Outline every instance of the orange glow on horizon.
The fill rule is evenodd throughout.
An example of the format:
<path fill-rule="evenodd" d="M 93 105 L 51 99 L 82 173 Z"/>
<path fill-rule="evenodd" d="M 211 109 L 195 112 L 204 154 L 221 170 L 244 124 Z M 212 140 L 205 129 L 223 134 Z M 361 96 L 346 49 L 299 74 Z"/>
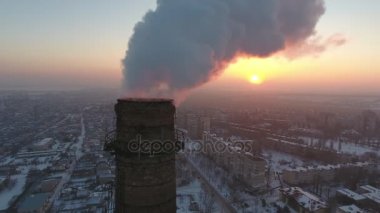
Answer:
<path fill-rule="evenodd" d="M 237 79 L 246 80 L 252 84 L 258 85 L 263 84 L 265 80 L 275 78 L 273 77 L 278 77 L 283 69 L 283 63 L 287 63 L 282 60 L 277 58 L 264 58 L 266 59 L 258 58 L 254 58 L 240 57 L 235 61 L 227 66 L 223 75 L 223 77 L 231 79 Z"/>

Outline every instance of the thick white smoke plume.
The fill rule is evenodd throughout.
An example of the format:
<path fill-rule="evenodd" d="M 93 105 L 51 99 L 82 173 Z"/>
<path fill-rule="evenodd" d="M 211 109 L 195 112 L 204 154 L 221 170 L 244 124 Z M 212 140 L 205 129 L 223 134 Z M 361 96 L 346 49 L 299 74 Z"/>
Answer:
<path fill-rule="evenodd" d="M 315 33 L 315 27 L 320 17 L 325 11 L 324 0 L 157 0 L 157 7 L 155 11 L 150 11 L 145 15 L 144 19 L 135 26 L 134 33 L 129 43 L 126 57 L 123 61 L 126 95 L 135 96 L 150 96 L 173 97 L 177 94 L 202 84 L 206 82 L 221 71 L 224 65 L 240 55 L 246 55 L 258 57 L 267 57 L 279 51 L 298 46 Z"/>

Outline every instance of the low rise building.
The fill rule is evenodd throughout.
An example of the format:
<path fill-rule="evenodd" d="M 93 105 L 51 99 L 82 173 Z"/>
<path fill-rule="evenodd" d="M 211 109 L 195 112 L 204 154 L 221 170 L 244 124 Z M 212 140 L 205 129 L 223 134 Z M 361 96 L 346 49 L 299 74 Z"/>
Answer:
<path fill-rule="evenodd" d="M 46 139 L 42 139 L 42 140 L 35 143 L 30 147 L 31 151 L 46 151 L 51 149 L 54 142 L 55 141 L 51 138 L 44 138 Z"/>
<path fill-rule="evenodd" d="M 370 171 L 374 164 L 367 162 L 358 162 L 356 163 L 339 164 L 333 165 L 324 165 L 304 167 L 299 167 L 287 169 L 283 170 L 283 181 L 290 185 L 310 184 L 314 182 L 328 182 L 332 181 L 337 178 L 338 175 L 341 171 L 354 173 L 360 171 L 358 170 Z"/>
<path fill-rule="evenodd" d="M 345 205 L 354 204 L 362 208 L 373 210 L 374 212 L 378 212 L 379 209 L 380 211 L 380 189 L 377 188 L 369 185 L 363 185 L 365 186 L 361 186 L 357 193 L 349 189 L 343 189 L 337 190 L 337 201 Z"/>
<path fill-rule="evenodd" d="M 216 135 L 205 132 L 204 138 L 207 139 L 206 143 L 204 144 L 206 153 L 208 156 L 215 160 L 216 163 L 222 167 L 226 168 L 229 172 L 237 178 L 246 183 L 254 189 L 260 189 L 266 186 L 266 169 L 267 163 L 265 159 L 259 156 L 256 156 L 251 153 L 246 151 L 244 145 L 251 144 L 252 141 L 246 140 L 234 140 L 226 141 L 222 138 L 216 136 Z"/>
<path fill-rule="evenodd" d="M 345 205 L 347 206 L 342 206 L 338 207 L 337 211 L 335 212 L 338 213 L 365 213 L 367 212 L 362 209 L 361 209 L 355 205 Z"/>
<path fill-rule="evenodd" d="M 328 211 L 328 206 L 326 202 L 325 202 L 319 197 L 309 192 L 303 190 L 302 188 L 298 187 L 291 187 L 287 188 L 284 188 L 280 189 L 281 194 L 283 202 L 290 208 L 297 212 L 306 213 L 327 213 Z"/>
<path fill-rule="evenodd" d="M 363 205 L 366 198 L 364 196 L 349 189 L 344 188 L 344 189 L 337 190 L 336 195 L 337 200 L 341 203 L 345 204 L 346 205 L 352 204 Z"/>
<path fill-rule="evenodd" d="M 380 189 L 377 188 L 369 185 L 365 185 L 360 187 L 360 191 L 363 192 L 362 196 L 364 196 L 366 198 L 365 203 L 366 206 L 373 209 L 380 210 Z"/>

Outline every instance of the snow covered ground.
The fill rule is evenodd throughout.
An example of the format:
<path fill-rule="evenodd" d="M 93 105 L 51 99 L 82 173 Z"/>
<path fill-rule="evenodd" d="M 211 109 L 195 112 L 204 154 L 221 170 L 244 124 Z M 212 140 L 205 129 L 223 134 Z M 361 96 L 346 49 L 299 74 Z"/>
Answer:
<path fill-rule="evenodd" d="M 7 165 L 12 161 L 14 160 L 14 157 L 12 156 L 7 156 L 3 158 L 0 160 L 0 166 Z"/>
<path fill-rule="evenodd" d="M 11 180 L 16 181 L 14 186 L 8 189 L 6 189 L 0 192 L 0 211 L 2 210 L 6 210 L 9 206 L 11 200 L 15 197 L 21 194 L 24 190 L 25 185 L 26 181 L 27 174 L 29 170 L 29 168 L 25 167 L 26 168 L 22 168 L 21 173 L 17 175 L 11 176 Z"/>
<path fill-rule="evenodd" d="M 329 141 L 330 144 L 332 142 L 333 144 L 334 149 L 340 152 L 350 154 L 358 155 L 362 155 L 367 152 L 372 152 L 376 153 L 380 158 L 380 150 L 376 150 L 375 148 L 369 147 L 363 145 L 348 143 L 341 143 L 340 148 L 339 147 L 339 142 L 334 141 Z"/>
<path fill-rule="evenodd" d="M 290 168 L 294 166 L 294 167 L 303 165 L 304 161 L 300 158 L 288 154 L 275 151 L 271 150 L 263 150 L 263 154 L 264 156 L 268 161 L 268 163 L 272 170 L 279 172 L 283 171 L 282 170 Z"/>
<path fill-rule="evenodd" d="M 5 189 L 0 192 L 0 210 L 6 210 L 13 199 L 23 193 L 25 187 L 27 175 L 30 170 L 43 170 L 51 166 L 53 161 L 59 159 L 59 153 L 67 150 L 69 146 L 74 143 L 66 143 L 62 144 L 55 141 L 52 147 L 52 150 L 58 151 L 56 155 L 46 156 L 32 156 L 24 157 L 6 156 L 0 159 L 0 166 L 11 165 L 16 166 L 16 169 L 19 173 L 15 175 L 11 176 L 11 182 L 15 182 L 13 186 L 11 183 L 11 187 Z M 83 154 L 83 145 L 86 133 L 84 120 L 82 115 L 81 122 L 81 134 L 78 138 L 77 142 L 72 145 L 76 148 L 75 150 L 75 154 L 78 160 Z M 74 117 L 72 115 L 68 115 L 68 116 L 49 128 L 36 135 L 37 136 L 42 135 L 53 129 L 57 128 L 60 124 L 64 123 L 67 119 L 71 119 Z M 37 144 L 43 144 L 49 140 L 55 140 L 50 138 L 40 140 Z M 23 151 L 27 151 L 26 149 Z"/>
<path fill-rule="evenodd" d="M 200 204 L 200 196 L 199 196 L 202 190 L 200 182 L 196 180 L 195 180 L 188 185 L 180 187 L 177 188 L 177 205 L 179 209 L 177 209 L 177 213 L 185 213 L 189 212 L 189 207 L 193 198 L 196 203 Z"/>

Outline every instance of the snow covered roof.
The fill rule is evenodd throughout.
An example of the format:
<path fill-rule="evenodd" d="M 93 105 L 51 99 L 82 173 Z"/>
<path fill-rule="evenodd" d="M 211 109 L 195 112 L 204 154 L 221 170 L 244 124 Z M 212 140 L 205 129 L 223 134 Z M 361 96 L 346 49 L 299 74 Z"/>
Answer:
<path fill-rule="evenodd" d="M 307 168 L 303 167 L 297 167 L 295 168 L 289 168 L 285 170 L 288 171 L 293 171 L 302 172 L 307 171 Z"/>
<path fill-rule="evenodd" d="M 0 184 L 7 180 L 7 178 L 2 176 L 0 176 Z"/>
<path fill-rule="evenodd" d="M 380 194 L 380 189 L 377 188 L 370 185 L 363 185 L 365 186 L 360 186 L 361 189 L 367 191 L 369 193 L 376 193 Z"/>
<path fill-rule="evenodd" d="M 288 197 L 292 197 L 302 208 L 307 209 L 310 211 L 317 211 L 321 209 L 327 208 L 327 203 L 317 196 L 313 194 L 303 190 L 302 188 L 298 187 L 291 187 L 287 188 L 284 188 L 280 190 L 282 194 Z"/>
<path fill-rule="evenodd" d="M 350 134 L 359 135 L 361 134 L 357 131 L 353 129 L 349 129 L 351 130 L 345 130 L 341 133 L 344 134 Z"/>
<path fill-rule="evenodd" d="M 316 169 L 321 170 L 328 170 L 336 168 L 334 165 L 320 165 L 316 167 Z"/>
<path fill-rule="evenodd" d="M 35 143 L 35 145 L 40 146 L 46 145 L 47 144 L 53 141 L 53 139 L 51 138 L 45 138 L 39 141 L 40 142 Z"/>
<path fill-rule="evenodd" d="M 362 194 L 366 197 L 370 199 L 380 205 L 380 189 L 369 185 L 364 185 L 366 186 L 362 186 L 361 189 L 365 190 L 370 193 L 364 194 Z"/>
<path fill-rule="evenodd" d="M 343 206 L 339 207 L 340 211 L 344 212 L 345 213 L 365 213 L 365 211 L 359 208 L 355 205 L 346 205 L 348 206 Z"/>
<path fill-rule="evenodd" d="M 364 196 L 357 193 L 349 189 L 344 188 L 344 189 L 337 190 L 337 193 L 339 193 L 348 197 L 356 201 L 360 200 L 364 200 L 365 198 Z"/>
<path fill-rule="evenodd" d="M 355 163 L 338 164 L 334 165 L 323 165 L 313 166 L 301 167 L 301 166 L 294 168 L 289 168 L 285 170 L 287 171 L 295 171 L 300 172 L 316 170 L 327 170 L 338 169 L 344 167 L 363 167 L 369 165 L 371 165 L 367 162 L 357 162 Z"/>
<path fill-rule="evenodd" d="M 363 196 L 377 203 L 378 204 L 380 204 L 380 193 L 376 192 L 371 192 L 373 193 L 369 193 L 363 194 Z"/>

